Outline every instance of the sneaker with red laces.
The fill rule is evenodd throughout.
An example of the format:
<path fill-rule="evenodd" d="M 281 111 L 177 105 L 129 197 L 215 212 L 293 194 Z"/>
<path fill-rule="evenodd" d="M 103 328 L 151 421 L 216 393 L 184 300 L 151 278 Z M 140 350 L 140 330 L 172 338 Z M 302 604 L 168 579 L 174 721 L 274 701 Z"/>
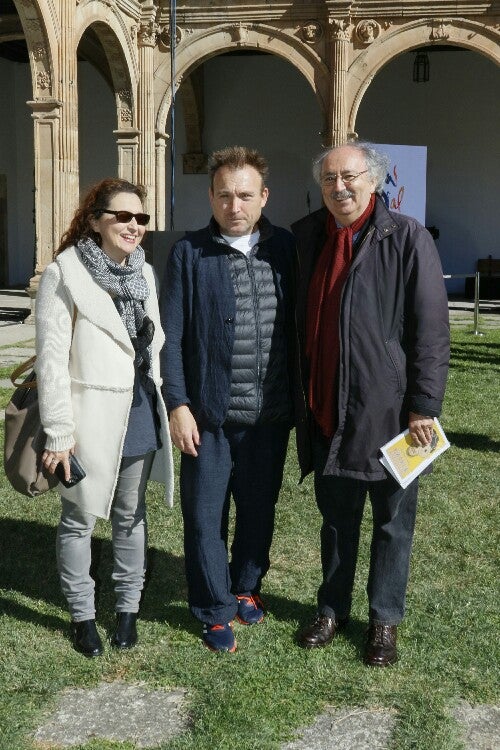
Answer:
<path fill-rule="evenodd" d="M 202 641 L 205 646 L 212 651 L 217 652 L 235 652 L 237 647 L 231 623 L 210 625 L 205 623 L 203 626 Z"/>
<path fill-rule="evenodd" d="M 240 594 L 242 595 L 235 595 L 238 603 L 237 620 L 242 624 L 246 625 L 259 624 L 264 618 L 264 605 L 258 594 Z"/>

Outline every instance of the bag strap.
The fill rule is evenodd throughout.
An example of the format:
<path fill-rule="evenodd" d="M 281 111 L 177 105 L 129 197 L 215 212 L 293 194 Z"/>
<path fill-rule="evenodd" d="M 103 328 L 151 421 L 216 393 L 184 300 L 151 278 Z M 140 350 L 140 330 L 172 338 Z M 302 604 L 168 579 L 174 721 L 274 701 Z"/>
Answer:
<path fill-rule="evenodd" d="M 28 389 L 32 389 L 37 387 L 37 379 L 33 378 L 29 380 L 25 380 L 18 383 L 16 380 L 29 370 L 32 369 L 36 360 L 36 354 L 24 362 L 19 365 L 10 375 L 10 379 L 14 387 Z M 78 311 L 76 306 L 74 304 L 72 320 L 72 336 L 73 334 Z"/>
<path fill-rule="evenodd" d="M 37 356 L 32 356 L 32 357 L 19 365 L 15 369 L 10 375 L 10 379 L 14 387 L 19 388 L 24 388 L 29 389 L 37 387 L 36 379 L 26 381 L 16 382 L 16 380 L 33 367 Z"/>

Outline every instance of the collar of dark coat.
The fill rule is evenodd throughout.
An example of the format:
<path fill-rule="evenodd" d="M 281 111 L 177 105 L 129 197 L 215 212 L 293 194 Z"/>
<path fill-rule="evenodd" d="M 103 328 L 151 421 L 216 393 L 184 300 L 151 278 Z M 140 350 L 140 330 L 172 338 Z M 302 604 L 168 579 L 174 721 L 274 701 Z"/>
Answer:
<path fill-rule="evenodd" d="M 273 236 L 274 232 L 274 228 L 270 221 L 265 217 L 262 214 L 258 222 L 258 229 L 260 233 L 259 242 L 264 242 Z M 213 240 L 218 243 L 227 246 L 227 243 L 221 235 L 220 228 L 214 217 L 212 215 L 209 225 L 209 231 Z"/>
<path fill-rule="evenodd" d="M 322 208 L 292 224 L 292 230 L 299 240 L 303 234 L 310 240 L 314 241 L 312 237 L 326 239 L 326 223 L 328 215 L 328 210 L 324 205 Z M 370 225 L 374 225 L 379 239 L 387 236 L 396 230 L 399 226 L 397 214 L 388 210 L 382 198 L 377 194 L 375 205 L 374 212 L 370 220 Z"/>

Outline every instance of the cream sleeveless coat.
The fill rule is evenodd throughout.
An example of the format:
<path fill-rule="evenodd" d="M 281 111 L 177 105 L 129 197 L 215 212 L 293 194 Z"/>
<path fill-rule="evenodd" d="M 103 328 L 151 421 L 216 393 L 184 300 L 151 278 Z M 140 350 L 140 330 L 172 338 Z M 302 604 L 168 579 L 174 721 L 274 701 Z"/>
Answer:
<path fill-rule="evenodd" d="M 45 269 L 40 281 L 36 304 L 36 362 L 41 420 L 47 435 L 46 447 L 51 450 L 64 450 L 76 443 L 75 452 L 87 473 L 86 478 L 70 490 L 58 485 L 66 498 L 93 515 L 108 519 L 116 485 L 133 393 L 134 375 L 134 350 L 128 333 L 109 294 L 95 282 L 81 261 L 78 250 L 72 246 L 63 252 Z M 151 293 L 145 303 L 145 312 L 155 323 L 155 332 L 152 344 L 153 377 L 156 385 L 158 410 L 160 419 L 162 448 L 156 453 L 152 476 L 165 484 L 165 498 L 170 507 L 173 500 L 173 462 L 167 414 L 161 393 L 159 354 L 165 339 L 160 322 L 153 269 L 144 263 L 143 272 Z M 71 325 L 75 306 L 77 311 L 73 332 Z"/>

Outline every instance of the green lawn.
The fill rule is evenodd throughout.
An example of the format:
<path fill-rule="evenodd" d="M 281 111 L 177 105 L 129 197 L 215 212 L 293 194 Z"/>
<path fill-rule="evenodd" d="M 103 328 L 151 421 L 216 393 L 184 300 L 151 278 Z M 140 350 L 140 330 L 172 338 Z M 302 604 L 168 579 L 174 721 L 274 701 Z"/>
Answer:
<path fill-rule="evenodd" d="M 497 549 L 500 460 L 498 389 L 500 334 L 498 330 L 481 337 L 455 331 L 451 371 L 442 422 L 453 447 L 437 460 L 434 473 L 422 481 L 406 619 L 399 632 L 400 661 L 393 669 L 368 669 L 360 662 L 366 618 L 367 543 L 370 521 L 368 509 L 364 520 L 352 623 L 329 648 L 307 653 L 294 644 L 296 632 L 312 616 L 319 576 L 318 521 L 310 477 L 300 487 L 292 442 L 278 512 L 271 567 L 262 591 L 269 613 L 263 625 L 251 628 L 235 625 L 239 648 L 235 655 L 213 655 L 200 645 L 198 623 L 191 618 L 185 603 L 181 519 L 178 501 L 173 511 L 163 508 L 158 485 L 149 490 L 150 576 L 141 613 L 139 647 L 127 653 L 110 652 L 96 660 L 87 660 L 73 650 L 68 639 L 68 615 L 58 586 L 53 542 L 58 518 L 58 499 L 55 493 L 30 502 L 10 490 L 4 478 L 0 478 L 1 607 L 0 626 L 0 750 L 33 750 L 29 734 L 65 687 L 96 686 L 100 681 L 123 680 L 155 687 L 184 687 L 189 690 L 192 729 L 163 747 L 172 750 L 258 750 L 271 750 L 293 736 L 293 729 L 312 722 L 325 705 L 393 708 L 398 713 L 393 750 L 458 750 L 461 746 L 449 710 L 460 699 L 477 703 L 499 703 Z M 99 522 L 95 537 L 99 579 L 98 626 L 103 635 L 113 628 L 113 591 L 110 585 L 111 552 L 108 523 Z M 99 750 L 131 746 L 95 741 L 79 748 Z"/>

